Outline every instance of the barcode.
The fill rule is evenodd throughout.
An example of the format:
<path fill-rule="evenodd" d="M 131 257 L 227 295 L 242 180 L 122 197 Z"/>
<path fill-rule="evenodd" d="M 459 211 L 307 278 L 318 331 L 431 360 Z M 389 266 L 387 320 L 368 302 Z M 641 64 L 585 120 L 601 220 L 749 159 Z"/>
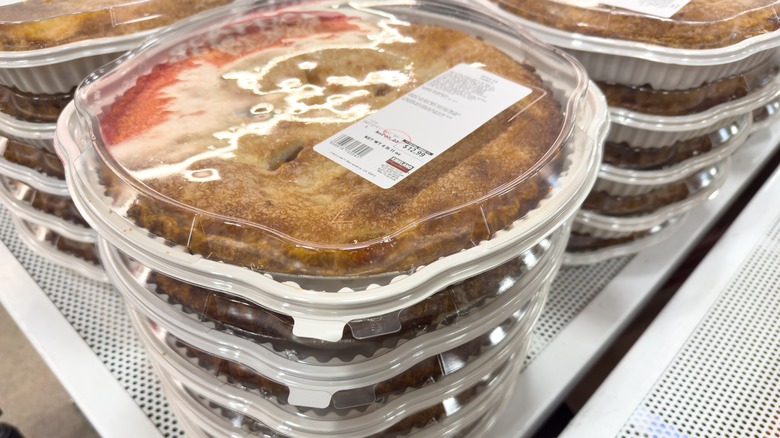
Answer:
<path fill-rule="evenodd" d="M 341 134 L 333 140 L 331 143 L 353 156 L 359 158 L 363 157 L 372 151 L 374 149 L 368 145 L 345 134 Z"/>

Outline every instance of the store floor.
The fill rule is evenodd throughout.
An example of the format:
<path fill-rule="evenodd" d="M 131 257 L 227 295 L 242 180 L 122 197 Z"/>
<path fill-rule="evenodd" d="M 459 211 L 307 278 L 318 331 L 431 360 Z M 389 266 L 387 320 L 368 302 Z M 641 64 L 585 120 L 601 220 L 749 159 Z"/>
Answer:
<path fill-rule="evenodd" d="M 81 413 L 57 379 L 4 308 L 0 305 L 0 412 L 0 423 L 6 423 L 15 426 L 25 438 L 90 438 L 99 436 Z M 0 427 L 0 436 L 4 436 Z"/>

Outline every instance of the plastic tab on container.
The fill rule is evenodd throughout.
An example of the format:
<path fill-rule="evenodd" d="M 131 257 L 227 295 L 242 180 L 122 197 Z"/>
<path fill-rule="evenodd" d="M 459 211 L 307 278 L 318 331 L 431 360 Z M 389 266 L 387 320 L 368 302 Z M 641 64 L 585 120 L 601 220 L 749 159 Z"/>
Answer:
<path fill-rule="evenodd" d="M 355 321 L 349 323 L 354 339 L 366 339 L 390 333 L 394 333 L 400 331 L 402 327 L 399 315 L 400 311 L 392 314 L 387 314 Z"/>
<path fill-rule="evenodd" d="M 294 317 L 293 334 L 296 336 L 317 339 L 325 341 L 334 342 L 338 341 L 342 338 L 344 329 L 346 322 L 340 321 L 317 320 Z"/>
<path fill-rule="evenodd" d="M 326 408 L 330 405 L 331 399 L 331 394 L 323 391 L 314 391 L 300 388 L 290 387 L 288 400 L 291 405 L 315 408 Z"/>

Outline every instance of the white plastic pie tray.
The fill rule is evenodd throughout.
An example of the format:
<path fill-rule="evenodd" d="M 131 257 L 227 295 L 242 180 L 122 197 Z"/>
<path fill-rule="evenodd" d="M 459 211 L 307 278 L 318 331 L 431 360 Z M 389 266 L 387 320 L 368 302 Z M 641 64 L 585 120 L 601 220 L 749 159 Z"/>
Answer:
<path fill-rule="evenodd" d="M 43 49 L 20 51 L 0 51 L 0 84 L 14 87 L 24 92 L 51 94 L 68 92 L 91 73 L 119 56 L 124 52 L 136 46 L 155 31 L 146 31 L 129 35 L 91 39 Z"/>

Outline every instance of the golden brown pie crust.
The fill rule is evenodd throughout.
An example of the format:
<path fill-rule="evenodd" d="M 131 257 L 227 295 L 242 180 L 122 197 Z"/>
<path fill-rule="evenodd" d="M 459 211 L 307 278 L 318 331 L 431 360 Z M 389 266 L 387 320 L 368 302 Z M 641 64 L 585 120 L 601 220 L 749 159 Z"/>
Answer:
<path fill-rule="evenodd" d="M 20 120 L 35 123 L 56 123 L 58 117 L 67 104 L 72 100 L 75 87 L 70 91 L 63 93 L 55 93 L 51 94 L 23 92 L 14 87 L 10 86 L 0 85 L 0 112 L 8 115 Z"/>
<path fill-rule="evenodd" d="M 240 139 L 232 159 L 208 158 L 187 170 L 217 169 L 219 180 L 191 184 L 177 174 L 143 180 L 145 192 L 162 196 L 140 194 L 127 213 L 139 225 L 204 257 L 265 271 L 297 274 L 347 276 L 410 270 L 488 239 L 534 208 L 551 190 L 545 178 L 558 170 L 559 162 L 521 184 L 507 185 L 550 155 L 551 145 L 561 145 L 564 118 L 559 105 L 532 67 L 518 63 L 495 47 L 465 33 L 430 25 L 397 26 L 402 35 L 415 41 L 383 43 L 380 51 L 313 51 L 282 64 L 269 76 L 283 78 L 303 62 L 316 61 L 323 71 L 313 69 L 294 79 L 317 84 L 336 74 L 360 77 L 373 71 L 400 68 L 409 74 L 410 81 L 392 88 L 384 84 L 368 86 L 369 96 L 357 102 L 379 108 L 459 63 L 482 63 L 485 69 L 533 89 L 531 95 L 507 109 L 390 190 L 383 189 L 313 151 L 313 146 L 352 122 L 311 124 L 291 121 L 280 122 L 270 136 L 246 135 Z M 101 134 L 108 145 L 109 163 L 120 155 L 121 166 L 142 172 L 149 163 L 171 158 L 172 163 L 202 146 L 197 133 L 181 132 L 182 143 L 152 145 L 152 153 L 140 152 L 128 146 L 149 147 L 150 138 L 144 136 L 158 127 L 182 128 L 171 121 L 177 115 L 168 111 L 177 98 L 164 92 L 179 86 L 204 65 L 221 73 L 220 68 L 261 49 L 278 47 L 293 39 L 317 33 L 326 39 L 341 32 L 358 32 L 354 23 L 334 13 L 316 17 L 306 16 L 290 24 L 279 24 L 272 36 L 251 31 L 231 42 L 229 52 L 214 46 L 179 62 L 157 65 L 113 104 L 101 118 Z M 215 75 L 203 86 L 216 91 L 215 99 L 258 102 L 256 98 Z M 122 189 L 110 173 L 102 174 L 109 196 L 121 196 Z M 330 84 L 327 93 L 345 93 L 344 87 Z M 210 110 L 206 107 L 190 109 L 197 117 Z"/>
<path fill-rule="evenodd" d="M 632 12 L 623 13 L 621 9 L 602 6 L 595 8 L 583 8 L 551 0 L 493 0 L 503 8 L 519 16 L 554 28 L 576 33 L 617 40 L 634 41 L 675 48 L 708 49 L 728 46 L 751 37 L 775 31 L 780 28 L 780 22 L 775 5 L 780 5 L 776 0 L 753 0 L 736 2 L 729 0 L 692 0 L 668 20 Z"/>
<path fill-rule="evenodd" d="M 686 182 L 682 181 L 664 185 L 647 193 L 630 196 L 616 196 L 603 191 L 595 191 L 590 193 L 583 204 L 583 209 L 603 214 L 615 216 L 627 216 L 644 214 L 686 199 L 692 193 Z"/>
<path fill-rule="evenodd" d="M 36 50 L 84 40 L 112 36 L 127 35 L 161 27 L 203 11 L 229 3 L 229 0 L 202 0 L 188 1 L 185 8 L 180 1 L 170 0 L 156 0 L 139 2 L 125 1 L 109 1 L 79 0 L 64 2 L 53 2 L 46 0 L 27 1 L 0 7 L 0 51 Z"/>
<path fill-rule="evenodd" d="M 624 236 L 609 238 L 600 238 L 589 234 L 583 233 L 572 232 L 567 243 L 566 251 L 572 253 L 586 252 L 611 247 L 628 243 L 649 235 L 649 231 L 641 231 L 628 234 Z"/>

